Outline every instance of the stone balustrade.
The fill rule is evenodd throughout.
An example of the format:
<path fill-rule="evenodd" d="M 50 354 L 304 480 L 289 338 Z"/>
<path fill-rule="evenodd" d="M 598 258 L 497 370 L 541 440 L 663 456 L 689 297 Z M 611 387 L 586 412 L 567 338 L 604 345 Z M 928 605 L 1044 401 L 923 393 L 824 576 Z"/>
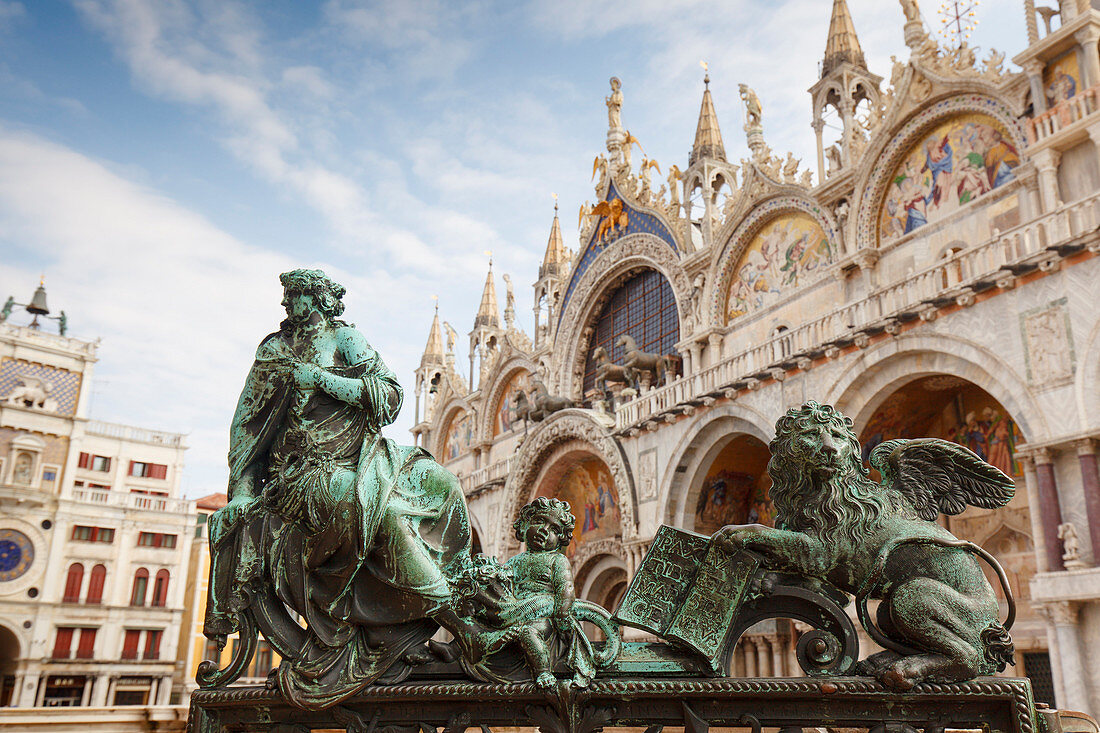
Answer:
<path fill-rule="evenodd" d="M 125 491 L 107 491 L 82 487 L 75 487 L 73 491 L 72 499 L 78 502 L 146 511 L 180 514 L 193 513 L 195 504 L 191 501 L 149 494 L 137 493 Z"/>
<path fill-rule="evenodd" d="M 695 405 L 720 396 L 731 397 L 738 389 L 751 388 L 769 378 L 783 379 L 787 370 L 808 367 L 812 358 L 831 355 L 831 350 L 867 339 L 869 335 L 897 328 L 900 323 L 930 316 L 939 307 L 973 302 L 974 292 L 1010 283 L 1016 275 L 1047 265 L 1046 259 L 1056 259 L 1061 248 L 1100 225 L 1100 194 L 1096 194 L 1027 222 L 880 288 L 866 296 L 687 375 L 667 385 L 650 390 L 621 405 L 616 412 L 617 429 L 626 430 L 655 417 L 675 410 L 688 411 Z"/>
<path fill-rule="evenodd" d="M 1026 126 L 1030 145 L 1034 145 L 1056 134 L 1100 110 L 1100 84 L 1086 89 L 1027 121 Z"/>
<path fill-rule="evenodd" d="M 92 420 L 86 424 L 86 433 L 130 441 L 142 442 L 172 447 L 179 447 L 183 446 L 184 435 L 176 433 L 152 430 L 126 425 Z"/>

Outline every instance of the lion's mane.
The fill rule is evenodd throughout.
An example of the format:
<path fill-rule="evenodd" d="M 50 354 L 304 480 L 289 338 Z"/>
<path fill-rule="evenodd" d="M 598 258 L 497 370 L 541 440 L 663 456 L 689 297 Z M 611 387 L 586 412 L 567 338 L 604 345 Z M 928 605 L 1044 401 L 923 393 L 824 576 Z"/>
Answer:
<path fill-rule="evenodd" d="M 840 532 L 850 543 L 861 544 L 881 513 L 890 506 L 890 501 L 870 479 L 868 469 L 862 464 L 860 445 L 852 429 L 852 420 L 831 406 L 809 401 L 800 408 L 793 408 L 777 422 L 775 439 L 770 443 L 771 458 L 767 469 L 773 483 L 770 494 L 776 513 L 776 526 L 782 529 L 805 532 L 828 544 L 836 544 L 835 533 Z M 849 445 L 848 458 L 836 466 L 837 470 L 824 484 L 812 476 L 812 453 L 821 448 L 801 438 L 821 427 L 836 428 L 845 434 Z"/>

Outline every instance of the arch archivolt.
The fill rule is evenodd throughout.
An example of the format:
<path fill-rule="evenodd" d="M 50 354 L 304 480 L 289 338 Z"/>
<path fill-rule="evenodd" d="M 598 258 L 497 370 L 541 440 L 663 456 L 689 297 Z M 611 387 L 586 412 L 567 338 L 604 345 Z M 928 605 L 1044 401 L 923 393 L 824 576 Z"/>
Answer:
<path fill-rule="evenodd" d="M 721 327 L 726 325 L 726 308 L 729 289 L 734 276 L 734 269 L 756 234 L 767 224 L 786 213 L 801 213 L 810 215 L 820 226 L 837 254 L 841 251 L 841 244 L 836 224 L 831 213 L 815 201 L 802 196 L 780 195 L 755 205 L 737 225 L 723 246 L 708 275 L 707 282 L 711 284 L 709 313 L 710 323 L 700 325 Z M 825 275 L 828 270 L 823 270 L 815 280 Z"/>
<path fill-rule="evenodd" d="M 692 495 L 697 493 L 707 467 L 721 449 L 739 435 L 751 435 L 767 445 L 774 436 L 774 421 L 761 413 L 742 404 L 730 403 L 709 411 L 698 416 L 672 454 L 660 486 L 658 497 L 659 505 L 657 515 L 661 520 L 677 527 L 687 527 Z"/>
<path fill-rule="evenodd" d="M 883 403 L 898 389 L 920 377 L 941 374 L 956 376 L 969 381 L 987 392 L 1003 406 L 1017 423 L 1028 441 L 1040 442 L 1053 435 L 1045 417 L 1021 376 L 994 353 L 968 340 L 945 334 L 902 335 L 870 346 L 834 380 L 831 390 L 824 396 L 826 400 L 853 419 L 857 435 Z"/>
<path fill-rule="evenodd" d="M 554 345 L 561 357 L 551 390 L 560 395 L 578 398 L 583 378 L 587 346 L 593 328 L 592 321 L 617 288 L 630 277 L 643 270 L 657 270 L 666 280 L 672 289 L 677 305 L 681 335 L 690 330 L 684 320 L 689 316 L 692 290 L 690 280 L 681 266 L 678 254 L 663 240 L 652 234 L 639 233 L 626 236 L 608 245 L 584 272 L 561 315 Z"/>
<path fill-rule="evenodd" d="M 474 417 L 472 408 L 464 399 L 456 396 L 451 398 L 441 409 L 438 431 L 433 431 L 431 453 L 435 456 L 443 456 L 444 442 L 453 422 L 462 411 Z"/>
<path fill-rule="evenodd" d="M 602 538 L 602 539 L 586 542 L 581 545 L 571 561 L 578 592 L 580 597 L 586 597 L 585 592 L 590 589 L 593 580 L 604 571 L 610 567 L 617 567 L 626 570 L 626 557 L 622 541 L 616 538 Z"/>
<path fill-rule="evenodd" d="M 581 560 L 580 553 L 573 559 L 574 574 L 578 597 L 596 603 L 604 602 L 613 582 L 625 583 L 629 580 L 628 568 L 624 558 L 619 553 L 610 551 L 610 547 L 603 547 L 601 552 L 594 552 Z M 607 539 L 599 542 L 612 542 Z"/>
<path fill-rule="evenodd" d="M 885 138 L 880 151 L 867 150 L 863 160 L 872 162 L 864 167 L 864 171 L 855 189 L 858 208 L 856 215 L 856 249 L 878 248 L 878 213 L 896 167 L 927 130 L 946 119 L 965 113 L 978 113 L 986 115 L 1002 125 L 1012 138 L 1013 143 L 1021 153 L 1028 145 L 1022 125 L 1007 103 L 987 94 L 954 94 L 929 105 L 925 105 L 898 126 L 892 137 Z"/>
<path fill-rule="evenodd" d="M 584 410 L 568 409 L 554 414 L 534 428 L 518 450 L 516 463 L 505 484 L 505 510 L 502 518 L 508 527 L 518 518 L 520 510 L 534 495 L 548 471 L 552 470 L 557 459 L 570 452 L 584 451 L 601 460 L 609 470 L 619 497 L 623 539 L 630 539 L 636 532 L 636 497 L 632 478 L 619 442 Z M 510 548 L 518 548 L 518 542 L 511 537 L 507 543 Z"/>
<path fill-rule="evenodd" d="M 478 429 L 477 433 L 481 442 L 493 441 L 494 437 L 493 433 L 496 416 L 505 390 L 514 376 L 521 372 L 536 373 L 537 367 L 529 358 L 517 355 L 507 360 L 497 369 L 490 387 L 487 391 L 488 398 L 483 402 L 483 408 L 478 416 Z"/>

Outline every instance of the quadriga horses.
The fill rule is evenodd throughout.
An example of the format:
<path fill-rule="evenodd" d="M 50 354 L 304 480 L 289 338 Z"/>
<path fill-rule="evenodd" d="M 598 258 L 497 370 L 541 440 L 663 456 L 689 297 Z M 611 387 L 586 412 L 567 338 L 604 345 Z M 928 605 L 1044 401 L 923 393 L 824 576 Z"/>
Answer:
<path fill-rule="evenodd" d="M 623 347 L 626 354 L 623 367 L 633 374 L 632 384 L 635 388 L 640 390 L 640 386 L 637 382 L 639 373 L 648 372 L 653 375 L 653 383 L 663 385 L 668 383 L 676 374 L 679 361 L 677 356 L 645 352 L 639 349 L 634 338 L 628 334 L 623 334 L 616 340 L 616 345 Z"/>

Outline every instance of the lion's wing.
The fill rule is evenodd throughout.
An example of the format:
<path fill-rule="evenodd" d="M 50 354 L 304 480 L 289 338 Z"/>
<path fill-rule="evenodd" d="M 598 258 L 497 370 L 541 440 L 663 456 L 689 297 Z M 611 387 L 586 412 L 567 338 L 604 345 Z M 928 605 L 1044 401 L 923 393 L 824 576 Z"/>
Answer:
<path fill-rule="evenodd" d="M 882 443 L 872 451 L 869 463 L 883 474 L 883 482 L 906 498 L 923 519 L 934 521 L 941 512 L 950 515 L 960 514 L 968 505 L 984 508 L 996 508 L 1007 504 L 1015 494 L 1015 484 L 1012 479 L 965 447 L 943 440 L 929 438 L 916 440 L 893 440 Z"/>

